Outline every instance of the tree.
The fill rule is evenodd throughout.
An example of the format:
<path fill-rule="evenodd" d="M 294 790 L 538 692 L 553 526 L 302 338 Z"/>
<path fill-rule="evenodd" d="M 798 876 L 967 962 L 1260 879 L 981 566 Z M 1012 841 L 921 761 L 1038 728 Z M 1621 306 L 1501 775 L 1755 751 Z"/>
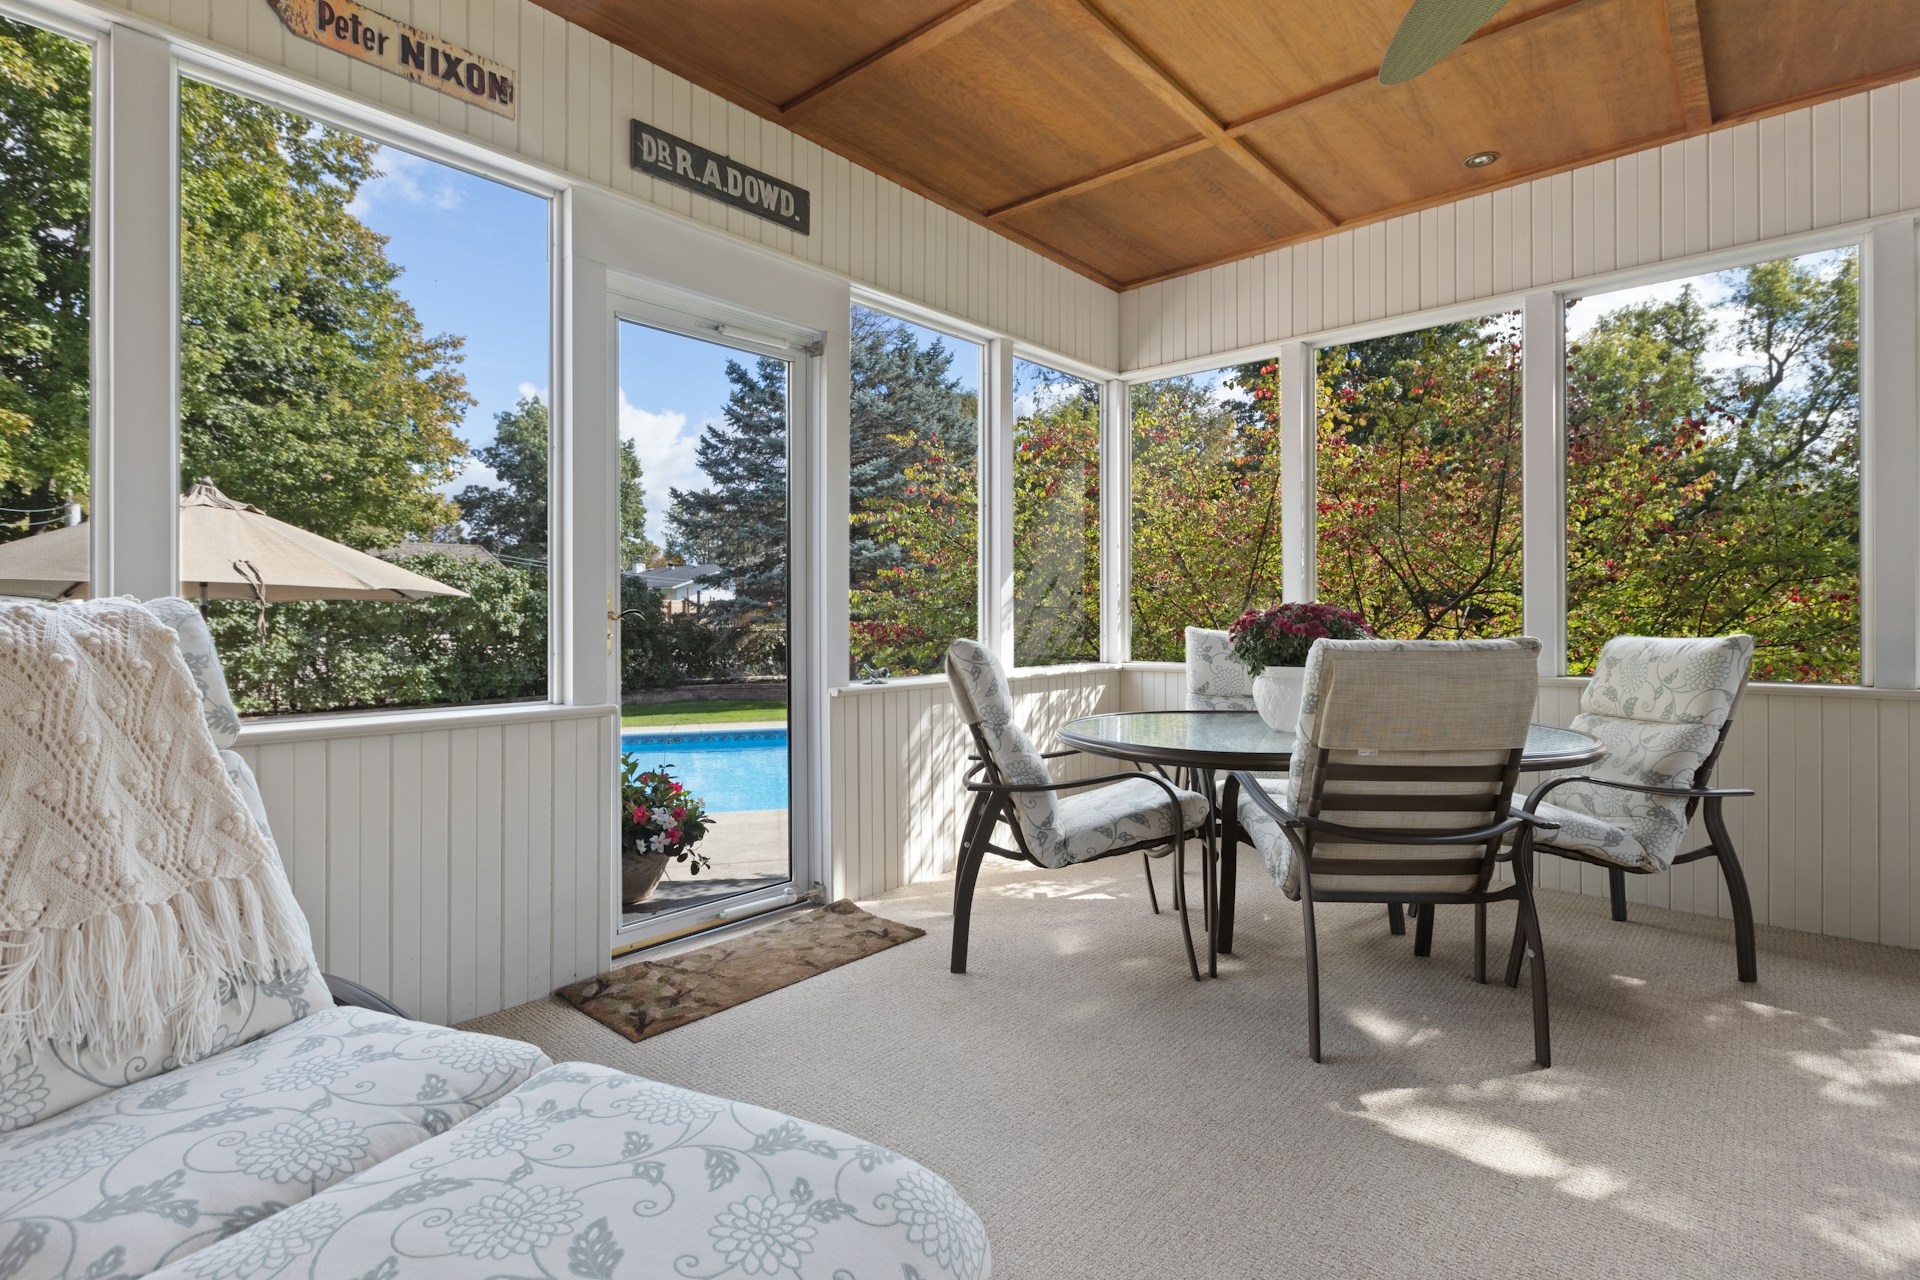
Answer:
<path fill-rule="evenodd" d="M 1136 660 L 1177 661 L 1184 657 L 1184 629 L 1189 626 L 1223 629 L 1248 608 L 1281 601 L 1281 508 L 1277 365 L 1267 363 L 1240 366 L 1222 379 L 1217 393 L 1213 379 L 1195 374 L 1132 387 L 1132 655 Z"/>
<path fill-rule="evenodd" d="M 537 396 L 520 399 L 513 409 L 496 415 L 495 441 L 474 451 L 474 456 L 493 471 L 498 484 L 465 486 L 453 497 L 469 535 L 500 557 L 542 564 L 549 564 L 550 425 L 548 408 Z M 623 439 L 619 447 L 620 545 L 617 562 L 625 567 L 648 560 L 658 551 L 645 532 L 646 510 L 640 463 L 632 441 Z"/>
<path fill-rule="evenodd" d="M 1100 405 L 1098 388 L 1079 379 L 1043 377 L 1032 392 L 1037 402 L 1032 412 L 1020 415 L 1014 425 L 1013 516 L 1015 661 L 1021 665 L 1046 665 L 1099 659 L 1099 479 Z"/>
<path fill-rule="evenodd" d="M 707 607 L 716 620 L 786 623 L 789 544 L 787 442 L 788 436 L 787 371 L 784 361 L 760 356 L 751 369 L 730 359 L 725 371 L 732 388 L 721 420 L 707 424 L 695 449 L 699 470 L 711 482 L 708 490 L 671 490 L 668 549 L 690 562 L 723 566 L 714 583 L 730 585 L 735 598 Z"/>
<path fill-rule="evenodd" d="M 0 17 L 0 542 L 62 522 L 66 503 L 86 503 L 89 483 L 89 326 L 91 158 L 91 54 L 86 44 Z"/>

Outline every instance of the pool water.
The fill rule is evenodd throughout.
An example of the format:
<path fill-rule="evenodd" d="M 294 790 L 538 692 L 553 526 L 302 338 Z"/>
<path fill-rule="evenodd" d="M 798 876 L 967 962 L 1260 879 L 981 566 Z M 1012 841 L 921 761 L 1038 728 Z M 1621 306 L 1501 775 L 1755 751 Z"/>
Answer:
<path fill-rule="evenodd" d="M 622 756 L 638 758 L 644 769 L 666 768 L 690 792 L 702 800 L 710 814 L 788 808 L 788 732 L 783 729 L 688 731 L 635 731 L 622 733 Z"/>

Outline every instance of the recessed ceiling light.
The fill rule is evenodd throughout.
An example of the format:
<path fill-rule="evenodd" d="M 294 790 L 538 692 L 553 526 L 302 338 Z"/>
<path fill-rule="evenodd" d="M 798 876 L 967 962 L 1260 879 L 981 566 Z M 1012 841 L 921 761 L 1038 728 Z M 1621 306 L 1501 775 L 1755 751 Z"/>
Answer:
<path fill-rule="evenodd" d="M 1485 150 L 1473 154 L 1467 157 L 1464 162 L 1466 167 L 1475 169 L 1487 167 L 1500 159 L 1500 152 L 1492 150 Z"/>

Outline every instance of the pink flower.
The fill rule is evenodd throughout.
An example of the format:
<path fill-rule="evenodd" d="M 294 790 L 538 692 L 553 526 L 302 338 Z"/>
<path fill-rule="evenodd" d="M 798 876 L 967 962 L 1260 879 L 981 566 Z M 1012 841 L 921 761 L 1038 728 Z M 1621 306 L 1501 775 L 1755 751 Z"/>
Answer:
<path fill-rule="evenodd" d="M 666 838 L 671 843 L 677 843 L 681 838 L 681 830 L 677 827 L 672 827 L 666 833 Z"/>
<path fill-rule="evenodd" d="M 676 823 L 684 820 L 686 812 L 684 806 L 672 808 L 671 815 L 673 819 Z"/>
<path fill-rule="evenodd" d="M 683 789 L 682 785 L 676 782 L 670 782 L 669 789 L 670 793 L 677 795 L 682 793 Z"/>
<path fill-rule="evenodd" d="M 644 806 L 635 804 L 632 808 L 633 819 L 636 824 L 645 825 L 650 819 L 650 810 Z"/>

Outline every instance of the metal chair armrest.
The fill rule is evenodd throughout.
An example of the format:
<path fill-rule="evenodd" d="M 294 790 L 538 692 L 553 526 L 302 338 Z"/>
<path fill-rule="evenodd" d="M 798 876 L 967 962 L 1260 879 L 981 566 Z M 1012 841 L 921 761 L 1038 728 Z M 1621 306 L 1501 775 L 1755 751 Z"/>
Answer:
<path fill-rule="evenodd" d="M 1675 798 L 1700 799 L 1750 797 L 1757 793 L 1750 788 L 1691 788 L 1665 787 L 1597 778 L 1589 775 L 1570 775 L 1552 779 L 1530 792 L 1524 810 L 1530 814 L 1549 791 L 1561 785 L 1577 782 L 1610 789 Z"/>

